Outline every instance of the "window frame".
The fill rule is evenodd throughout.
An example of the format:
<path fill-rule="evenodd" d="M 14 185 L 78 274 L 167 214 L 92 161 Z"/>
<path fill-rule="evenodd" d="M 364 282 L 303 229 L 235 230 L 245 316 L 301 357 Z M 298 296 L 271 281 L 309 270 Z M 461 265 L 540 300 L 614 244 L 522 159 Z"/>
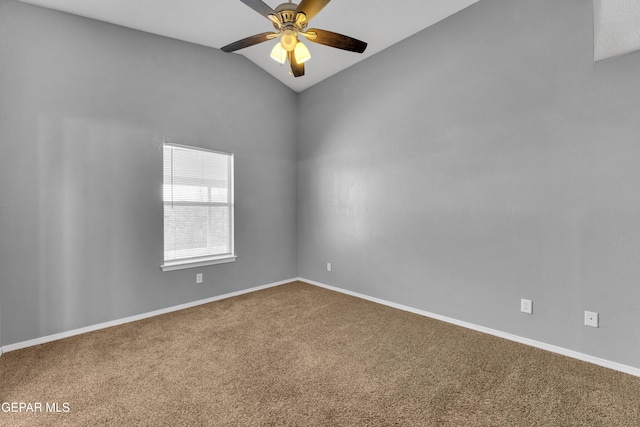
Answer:
<path fill-rule="evenodd" d="M 184 258 L 169 260 L 164 259 L 166 251 L 164 245 L 165 234 L 164 221 L 163 222 L 163 263 L 161 266 L 162 271 L 170 271 L 233 262 L 238 258 L 235 252 L 235 219 L 234 215 L 235 207 L 235 185 L 234 178 L 235 174 L 234 167 L 235 159 L 234 154 L 216 150 L 167 142 L 162 143 L 162 149 L 163 169 L 165 160 L 165 147 L 169 146 L 188 150 L 206 152 L 228 156 L 229 163 L 228 172 L 228 203 L 218 202 L 205 203 L 201 202 L 173 202 L 181 205 L 188 206 L 202 205 L 211 206 L 228 206 L 229 210 L 229 252 L 224 254 Z M 165 199 L 164 192 L 165 181 L 163 172 L 163 187 L 162 196 L 163 218 L 165 213 L 165 209 L 168 203 Z"/>

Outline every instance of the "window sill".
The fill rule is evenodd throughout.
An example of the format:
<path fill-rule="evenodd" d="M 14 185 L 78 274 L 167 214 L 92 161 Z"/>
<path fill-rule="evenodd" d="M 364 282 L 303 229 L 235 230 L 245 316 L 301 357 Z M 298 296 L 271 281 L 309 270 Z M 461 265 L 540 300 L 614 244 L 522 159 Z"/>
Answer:
<path fill-rule="evenodd" d="M 233 262 L 237 259 L 237 255 L 226 255 L 226 256 L 193 260 L 182 260 L 167 262 L 161 266 L 162 271 L 170 271 L 182 269 L 192 268 L 225 263 Z"/>

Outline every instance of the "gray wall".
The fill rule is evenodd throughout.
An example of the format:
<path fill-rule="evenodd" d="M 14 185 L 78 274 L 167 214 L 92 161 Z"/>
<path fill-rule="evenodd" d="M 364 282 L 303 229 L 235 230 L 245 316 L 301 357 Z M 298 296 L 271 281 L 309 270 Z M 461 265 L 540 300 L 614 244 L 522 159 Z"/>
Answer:
<path fill-rule="evenodd" d="M 0 303 L 1 345 L 6 345 L 297 276 L 296 223 L 296 167 L 295 130 L 264 131 L 282 118 L 295 115 L 296 94 L 242 57 L 12 1 L 0 0 Z M 163 140 L 236 153 L 236 263 L 163 273 L 163 220 L 161 196 Z M 203 272 L 205 284 L 195 285 L 195 272 Z"/>
<path fill-rule="evenodd" d="M 10 1 L 0 0 L 0 345 L 9 344 L 289 278 L 297 275 L 640 368 L 640 202 L 640 107 L 639 54 L 593 64 L 592 2 L 588 0 L 485 0 L 310 89 L 298 96 L 242 57 Z M 236 153 L 237 263 L 162 273 L 161 143 L 164 139 Z M 275 121 L 298 113 L 299 131 L 265 132 Z M 601 312 L 601 329 L 582 327 L 584 309 Z M 520 297 L 534 299 L 534 316 L 518 313 Z M 195 285 L 195 272 L 204 272 L 205 285 Z M 325 262 L 333 262 L 333 273 L 325 272 Z"/>
<path fill-rule="evenodd" d="M 303 277 L 640 368 L 640 96 L 640 53 L 595 64 L 593 60 L 593 6 L 591 0 L 483 0 L 448 19 L 299 94 L 299 275 Z M 600 311 L 601 328 L 595 329 L 583 326 L 583 310 Z M 519 313 L 520 297 L 534 300 L 534 315 Z M 326 262 L 333 262 L 333 273 L 326 272 Z"/>

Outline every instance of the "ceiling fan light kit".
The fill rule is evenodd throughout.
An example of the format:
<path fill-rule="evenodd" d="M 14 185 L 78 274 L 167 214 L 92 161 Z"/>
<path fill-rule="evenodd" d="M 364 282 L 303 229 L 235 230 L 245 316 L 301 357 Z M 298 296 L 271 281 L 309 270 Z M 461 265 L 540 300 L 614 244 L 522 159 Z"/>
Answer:
<path fill-rule="evenodd" d="M 331 0 L 302 0 L 298 6 L 292 2 L 280 4 L 275 10 L 260 0 L 240 0 L 245 4 L 271 21 L 277 33 L 263 33 L 248 37 L 220 48 L 225 52 L 231 52 L 274 39 L 279 38 L 279 42 L 273 47 L 270 57 L 282 65 L 288 60 L 291 67 L 290 73 L 295 77 L 304 76 L 304 65 L 311 57 L 309 50 L 299 39 L 301 35 L 309 41 L 344 50 L 361 53 L 366 49 L 367 43 L 344 35 L 324 30 L 316 29 L 307 30 L 308 21 L 324 8 Z"/>
<path fill-rule="evenodd" d="M 311 55 L 308 49 L 302 42 L 298 42 L 295 47 L 294 52 L 295 57 L 297 62 L 300 63 L 304 63 L 311 58 Z"/>
<path fill-rule="evenodd" d="M 286 29 L 288 30 L 283 31 L 280 41 L 280 43 L 286 51 L 293 51 L 298 41 L 297 37 L 297 33 L 292 30 Z"/>
<path fill-rule="evenodd" d="M 287 58 L 287 51 L 282 47 L 281 43 L 276 43 L 273 48 L 271 52 L 270 57 L 280 64 L 284 64 L 286 62 Z"/>

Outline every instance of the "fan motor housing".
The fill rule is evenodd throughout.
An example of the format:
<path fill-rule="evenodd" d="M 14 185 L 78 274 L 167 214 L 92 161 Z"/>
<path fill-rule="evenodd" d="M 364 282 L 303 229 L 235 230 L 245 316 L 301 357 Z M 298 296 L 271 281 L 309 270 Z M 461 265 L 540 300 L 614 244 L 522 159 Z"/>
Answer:
<path fill-rule="evenodd" d="M 293 3 L 283 3 L 276 7 L 275 10 L 280 16 L 284 23 L 291 23 L 295 22 L 296 16 L 296 11 L 297 5 Z"/>
<path fill-rule="evenodd" d="M 306 19 L 301 21 L 296 24 L 296 19 L 298 14 L 296 13 L 297 5 L 293 3 L 282 3 L 274 9 L 281 19 L 282 25 L 281 27 L 274 23 L 274 28 L 280 32 L 284 29 L 289 29 L 297 33 L 302 31 L 306 31 L 307 25 Z"/>

